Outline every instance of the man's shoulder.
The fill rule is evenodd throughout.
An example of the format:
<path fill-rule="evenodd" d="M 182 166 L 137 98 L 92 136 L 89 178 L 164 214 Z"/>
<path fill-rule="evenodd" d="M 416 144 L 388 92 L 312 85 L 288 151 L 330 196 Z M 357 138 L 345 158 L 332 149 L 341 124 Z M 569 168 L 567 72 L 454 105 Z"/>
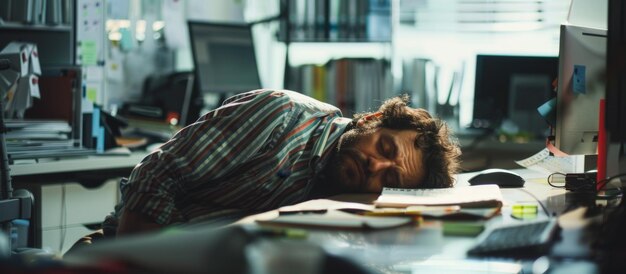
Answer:
<path fill-rule="evenodd" d="M 320 101 L 316 99 L 295 91 L 287 90 L 277 90 L 278 96 L 288 97 L 290 102 L 296 107 L 301 108 L 309 112 L 323 113 L 332 114 L 330 113 L 340 114 L 340 110 L 336 107 L 330 104 Z"/>
<path fill-rule="evenodd" d="M 327 103 L 322 102 L 306 95 L 295 91 L 278 89 L 259 89 L 236 95 L 228 99 L 224 104 L 237 103 L 253 100 L 253 101 L 262 102 L 265 104 L 269 101 L 280 102 L 279 106 L 287 104 L 292 108 L 304 110 L 309 112 L 340 113 L 340 110 L 336 107 Z"/>

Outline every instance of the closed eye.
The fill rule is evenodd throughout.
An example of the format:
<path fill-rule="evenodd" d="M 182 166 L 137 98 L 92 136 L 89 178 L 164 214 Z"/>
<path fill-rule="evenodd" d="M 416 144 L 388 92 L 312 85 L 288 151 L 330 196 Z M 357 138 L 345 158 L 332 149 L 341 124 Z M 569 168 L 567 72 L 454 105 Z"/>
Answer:
<path fill-rule="evenodd" d="M 379 153 L 383 156 L 388 159 L 393 160 L 396 158 L 397 148 L 392 138 L 388 136 L 383 136 L 380 138 L 379 147 L 380 145 L 379 151 L 380 149 Z"/>

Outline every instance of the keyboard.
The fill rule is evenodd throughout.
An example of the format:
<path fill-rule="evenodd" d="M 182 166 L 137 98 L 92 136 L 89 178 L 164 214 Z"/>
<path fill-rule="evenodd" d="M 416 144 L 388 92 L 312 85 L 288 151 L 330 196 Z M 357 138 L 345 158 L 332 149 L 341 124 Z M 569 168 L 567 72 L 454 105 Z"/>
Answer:
<path fill-rule="evenodd" d="M 548 251 L 553 235 L 557 228 L 556 219 L 551 219 L 542 221 L 526 222 L 518 224 L 498 227 L 484 232 L 477 238 L 477 243 L 468 251 L 468 255 L 473 256 L 508 257 L 518 258 L 543 255 Z"/>

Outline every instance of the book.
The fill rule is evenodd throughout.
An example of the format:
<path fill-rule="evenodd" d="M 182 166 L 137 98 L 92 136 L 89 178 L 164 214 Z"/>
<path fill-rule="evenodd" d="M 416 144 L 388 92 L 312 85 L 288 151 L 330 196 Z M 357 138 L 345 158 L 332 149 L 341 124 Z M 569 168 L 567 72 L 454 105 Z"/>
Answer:
<path fill-rule="evenodd" d="M 427 189 L 412 189 L 390 188 L 384 188 L 381 194 L 374 203 L 378 207 L 405 207 L 418 205 L 427 206 L 436 206 L 457 205 L 463 208 L 498 208 L 502 206 L 502 196 L 498 185 L 478 185 L 476 186 L 469 186 L 449 188 Z"/>
<path fill-rule="evenodd" d="M 501 207 L 481 208 L 462 208 L 457 205 L 450 205 L 446 206 L 411 206 L 399 208 L 395 207 L 376 208 L 364 211 L 362 211 L 362 214 L 368 216 L 419 216 L 425 219 L 459 220 L 467 220 L 488 219 L 496 215 L 500 212 Z"/>
<path fill-rule="evenodd" d="M 374 205 L 368 204 L 349 202 L 345 202 L 327 199 L 316 199 L 303 202 L 298 204 L 282 207 L 277 210 L 256 215 L 249 216 L 236 223 L 242 224 L 252 222 L 265 226 L 278 227 L 292 227 L 340 230 L 372 230 L 392 228 L 405 225 L 415 225 L 418 219 L 413 216 L 395 216 L 387 217 L 365 216 L 364 213 L 375 209 Z"/>
<path fill-rule="evenodd" d="M 288 214 L 279 214 L 279 216 L 268 220 L 256 220 L 256 222 L 263 225 L 320 228 L 335 229 L 374 230 L 392 228 L 405 225 L 413 224 L 416 219 L 405 217 L 378 217 L 347 213 L 340 210 L 325 210 L 317 212 L 307 211 L 301 212 L 296 212 Z"/>

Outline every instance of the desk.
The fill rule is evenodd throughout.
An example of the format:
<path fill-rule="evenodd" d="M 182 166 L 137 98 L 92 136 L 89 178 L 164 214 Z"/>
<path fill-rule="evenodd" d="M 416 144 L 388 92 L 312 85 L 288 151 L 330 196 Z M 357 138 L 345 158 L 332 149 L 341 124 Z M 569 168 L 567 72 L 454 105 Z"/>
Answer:
<path fill-rule="evenodd" d="M 36 163 L 27 163 L 15 164 L 10 166 L 14 189 L 28 189 L 33 193 L 35 200 L 33 211 L 33 217 L 30 224 L 29 246 L 48 249 L 54 252 L 64 252 L 79 238 L 89 233 L 91 225 L 98 224 L 103 221 L 105 216 L 112 211 L 119 199 L 117 178 L 130 175 L 132 168 L 144 158 L 147 152 L 135 152 L 128 155 L 104 155 L 46 160 Z"/>
<path fill-rule="evenodd" d="M 314 252 L 301 255 L 302 251 L 313 245 L 321 248 L 326 253 L 348 259 L 374 272 L 389 273 L 532 273 L 530 268 L 535 260 L 485 259 L 468 258 L 466 252 L 474 244 L 475 238 L 471 237 L 449 236 L 442 234 L 442 221 L 427 221 L 418 226 L 404 226 L 392 229 L 363 231 L 308 229 L 307 239 L 267 238 L 251 243 L 250 237 L 237 233 L 229 233 L 206 226 L 197 226 L 192 230 L 175 233 L 161 233 L 132 236 L 96 245 L 83 253 L 73 254 L 65 258 L 70 263 L 100 262 L 122 258 L 128 262 L 136 263 L 148 269 L 170 272 L 205 272 L 222 267 L 244 267 L 256 264 L 281 265 L 283 269 L 291 267 L 291 271 L 280 273 L 305 272 L 316 269 L 306 269 L 310 262 L 320 258 Z M 563 206 L 559 197 L 566 194 L 564 190 L 551 188 L 545 181 L 545 175 L 525 170 L 520 170 L 521 175 L 527 180 L 524 190 L 516 189 L 502 189 L 504 204 L 502 214 L 486 221 L 487 226 L 520 221 L 510 217 L 512 203 L 535 201 L 526 191 L 530 192 L 548 206 L 550 215 Z M 278 216 L 277 209 L 243 218 L 233 226 L 256 227 L 255 220 L 268 219 Z M 564 273 L 595 273 L 595 264 L 584 260 L 567 262 L 575 270 Z M 333 197 L 333 201 L 370 202 L 378 195 L 345 195 Z M 472 174 L 460 174 L 457 185 L 465 185 Z M 328 199 L 303 202 L 308 204 L 327 203 Z M 256 249 L 253 259 L 249 258 L 252 244 Z M 546 214 L 539 210 L 539 218 L 547 218 Z M 296 262 L 286 262 L 287 258 L 296 258 Z M 576 242 L 575 247 L 584 246 Z"/>
<path fill-rule="evenodd" d="M 475 238 L 471 237 L 447 236 L 442 233 L 442 221 L 425 221 L 422 225 L 413 227 L 402 227 L 395 229 L 363 232 L 310 230 L 307 241 L 319 244 L 326 250 L 333 254 L 338 254 L 352 259 L 358 263 L 372 268 L 383 273 L 493 273 L 518 273 L 527 270 L 532 261 L 519 261 L 503 259 L 493 259 L 485 260 L 468 258 L 466 252 L 474 244 Z M 550 215 L 558 214 L 566 210 L 570 201 L 565 201 L 566 190 L 553 188 L 548 185 L 546 179 L 547 175 L 528 170 L 515 170 L 527 180 L 524 189 L 511 188 L 501 189 L 504 200 L 502 214 L 486 221 L 486 226 L 492 226 L 517 222 L 523 222 L 511 217 L 511 204 L 523 202 L 537 202 L 535 197 L 541 201 L 547 208 Z M 243 218 L 238 224 L 249 224 L 257 220 L 265 220 L 279 216 L 275 210 Z M 364 202 L 373 201 L 377 195 L 360 195 L 358 196 L 341 196 L 334 200 Z M 467 181 L 474 173 L 457 175 L 457 186 L 468 185 Z M 574 247 L 584 250 L 566 250 L 571 254 L 585 255 L 585 247 Z M 594 265 L 583 261 L 582 266 L 591 269 L 589 273 L 593 273 Z M 547 218 L 546 214 L 539 207 L 538 218 Z M 579 268 L 577 273 L 586 273 Z"/>
<path fill-rule="evenodd" d="M 106 173 L 106 174 L 127 176 L 130 170 L 146 156 L 147 152 L 134 152 L 129 155 L 103 155 L 60 159 L 58 160 L 45 160 L 35 163 L 23 163 L 10 165 L 10 169 L 11 176 L 15 182 L 29 182 L 38 181 L 45 183 L 80 179 L 84 176 L 89 179 L 89 174 L 93 174 L 100 175 Z"/>

